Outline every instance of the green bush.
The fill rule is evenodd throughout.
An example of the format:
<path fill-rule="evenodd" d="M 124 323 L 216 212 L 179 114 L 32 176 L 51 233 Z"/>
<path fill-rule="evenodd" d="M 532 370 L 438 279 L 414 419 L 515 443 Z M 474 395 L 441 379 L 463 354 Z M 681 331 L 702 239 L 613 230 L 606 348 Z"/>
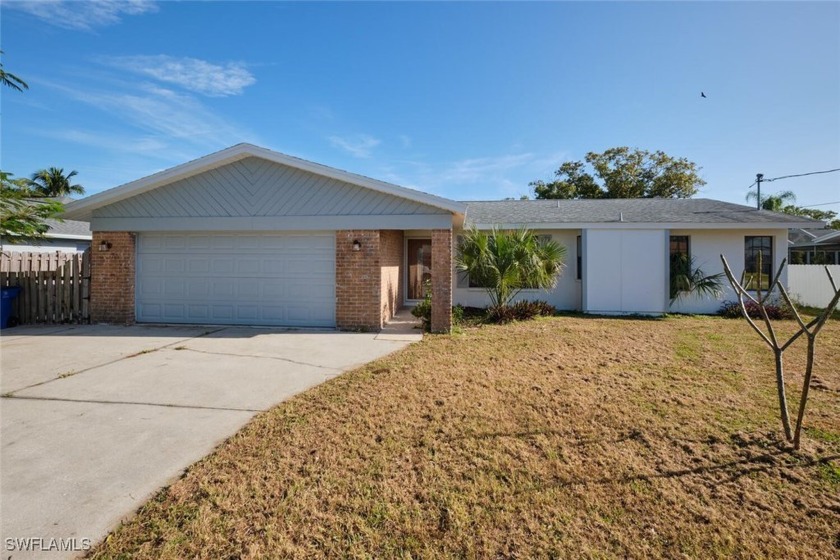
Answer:
<path fill-rule="evenodd" d="M 429 288 L 425 293 L 424 299 L 420 302 L 412 309 L 411 313 L 422 321 L 424 330 L 429 330 L 431 321 L 432 304 L 431 301 L 431 291 Z"/>
<path fill-rule="evenodd" d="M 787 304 L 773 304 L 769 303 L 764 305 L 770 320 L 792 319 L 793 315 Z M 718 312 L 719 315 L 726 318 L 742 318 L 742 313 L 741 308 L 739 303 L 735 301 L 725 301 L 722 305 Z M 745 301 L 745 307 L 749 317 L 755 319 L 763 319 L 759 306 L 751 301 Z"/>
<path fill-rule="evenodd" d="M 556 309 L 545 301 L 538 300 L 536 301 L 520 301 L 510 305 L 504 306 L 494 306 L 487 309 L 487 314 L 486 321 L 490 323 L 504 324 L 513 321 L 520 321 L 529 320 L 541 316 L 551 316 L 556 314 Z"/>
<path fill-rule="evenodd" d="M 465 319 L 465 308 L 459 304 L 452 307 L 452 324 L 457 326 L 463 324 Z"/>
<path fill-rule="evenodd" d="M 492 307 L 507 306 L 522 289 L 550 289 L 555 287 L 564 266 L 566 248 L 549 237 L 538 236 L 534 231 L 528 229 L 483 231 L 473 227 L 461 236 L 457 249 L 455 260 L 458 272 L 467 274 L 471 286 L 483 288 L 487 291 Z"/>

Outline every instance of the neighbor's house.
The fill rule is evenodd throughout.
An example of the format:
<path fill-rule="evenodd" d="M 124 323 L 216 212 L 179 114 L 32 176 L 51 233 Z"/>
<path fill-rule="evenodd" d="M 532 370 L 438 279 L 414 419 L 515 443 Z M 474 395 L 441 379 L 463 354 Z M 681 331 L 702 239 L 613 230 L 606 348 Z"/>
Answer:
<path fill-rule="evenodd" d="M 687 251 L 708 274 L 722 270 L 718 254 L 724 253 L 736 272 L 755 264 L 756 254 L 763 253 L 766 272 L 787 254 L 787 228 L 815 226 L 811 220 L 710 200 L 636 200 L 459 202 L 356 175 L 247 144 L 241 144 L 67 205 L 66 218 L 90 221 L 93 230 L 90 305 L 92 321 L 266 325 L 378 329 L 400 308 L 422 299 L 426 280 L 432 285 L 432 330 L 448 331 L 453 303 L 476 306 L 488 303 L 482 289 L 469 286 L 469 279 L 455 272 L 453 260 L 457 237 L 466 227 L 531 227 L 567 246 L 567 266 L 554 291 L 525 291 L 519 296 L 545 299 L 559 308 L 594 313 L 660 313 L 674 311 L 714 312 L 720 303 L 696 298 L 669 305 L 669 253 Z"/>
<path fill-rule="evenodd" d="M 90 247 L 92 236 L 89 223 L 84 221 L 47 219 L 46 224 L 50 227 L 44 238 L 35 242 L 10 242 L 4 239 L 2 245 L 4 252 L 26 252 L 49 253 L 59 252 L 66 253 L 82 253 Z"/>

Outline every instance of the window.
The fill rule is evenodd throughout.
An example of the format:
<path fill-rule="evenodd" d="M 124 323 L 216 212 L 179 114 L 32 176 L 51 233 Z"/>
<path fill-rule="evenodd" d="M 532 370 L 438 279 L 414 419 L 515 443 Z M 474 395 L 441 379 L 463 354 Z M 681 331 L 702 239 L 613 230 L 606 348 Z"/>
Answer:
<path fill-rule="evenodd" d="M 582 280 L 582 236 L 578 235 L 576 239 L 576 276 L 577 280 Z"/>
<path fill-rule="evenodd" d="M 773 263 L 772 240 L 772 236 L 745 236 L 745 273 L 744 284 L 746 289 L 753 291 L 758 289 L 765 290 L 769 289 L 773 270 Z"/>
<path fill-rule="evenodd" d="M 670 236 L 669 250 L 670 296 L 672 300 L 677 297 L 682 292 L 690 289 L 690 279 L 692 275 L 689 242 L 689 236 L 680 235 L 678 236 Z"/>
<path fill-rule="evenodd" d="M 466 275 L 468 280 L 468 287 L 473 288 L 482 288 L 486 287 L 481 284 L 481 283 L 474 280 L 468 275 Z"/>
<path fill-rule="evenodd" d="M 688 258 L 689 254 L 689 236 L 670 236 L 670 254 L 673 258 L 676 255 L 683 255 Z"/>

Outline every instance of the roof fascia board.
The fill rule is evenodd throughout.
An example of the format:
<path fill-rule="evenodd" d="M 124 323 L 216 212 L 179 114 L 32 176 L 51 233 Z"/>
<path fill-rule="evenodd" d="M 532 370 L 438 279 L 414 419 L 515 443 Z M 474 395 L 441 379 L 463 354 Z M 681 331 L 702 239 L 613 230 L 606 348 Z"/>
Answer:
<path fill-rule="evenodd" d="M 743 222 L 727 223 L 677 223 L 673 222 L 665 223 L 606 222 L 602 223 L 541 223 L 537 223 L 469 224 L 465 227 L 475 227 L 480 230 L 501 229 L 515 229 L 524 228 L 536 230 L 590 229 L 680 229 L 711 230 L 748 229 L 752 230 L 773 229 L 788 229 L 802 226 L 797 224 L 769 222 L 765 223 L 747 223 Z"/>
<path fill-rule="evenodd" d="M 65 234 L 46 233 L 45 238 L 56 239 L 82 240 L 86 240 L 88 241 L 92 240 L 92 235 L 87 235 Z"/>

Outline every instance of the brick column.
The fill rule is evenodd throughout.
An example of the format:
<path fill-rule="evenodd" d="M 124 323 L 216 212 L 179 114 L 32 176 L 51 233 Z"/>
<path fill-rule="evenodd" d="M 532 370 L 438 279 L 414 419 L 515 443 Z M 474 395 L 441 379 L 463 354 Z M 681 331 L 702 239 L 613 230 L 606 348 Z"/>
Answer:
<path fill-rule="evenodd" d="M 378 331 L 382 325 L 381 299 L 380 234 L 379 230 L 344 230 L 336 232 L 336 323 L 338 328 L 352 330 L 371 330 Z M 359 241 L 361 245 L 360 250 L 353 251 L 353 241 Z"/>
<path fill-rule="evenodd" d="M 92 323 L 134 324 L 135 319 L 135 234 L 130 232 L 93 232 L 91 248 L 90 317 Z M 101 251 L 100 246 L 104 240 L 111 247 L 106 251 Z"/>
<path fill-rule="evenodd" d="M 432 230 L 431 234 L 432 240 L 432 298 L 431 331 L 437 333 L 447 333 L 451 331 L 452 321 L 451 311 L 452 303 L 452 230 Z"/>

